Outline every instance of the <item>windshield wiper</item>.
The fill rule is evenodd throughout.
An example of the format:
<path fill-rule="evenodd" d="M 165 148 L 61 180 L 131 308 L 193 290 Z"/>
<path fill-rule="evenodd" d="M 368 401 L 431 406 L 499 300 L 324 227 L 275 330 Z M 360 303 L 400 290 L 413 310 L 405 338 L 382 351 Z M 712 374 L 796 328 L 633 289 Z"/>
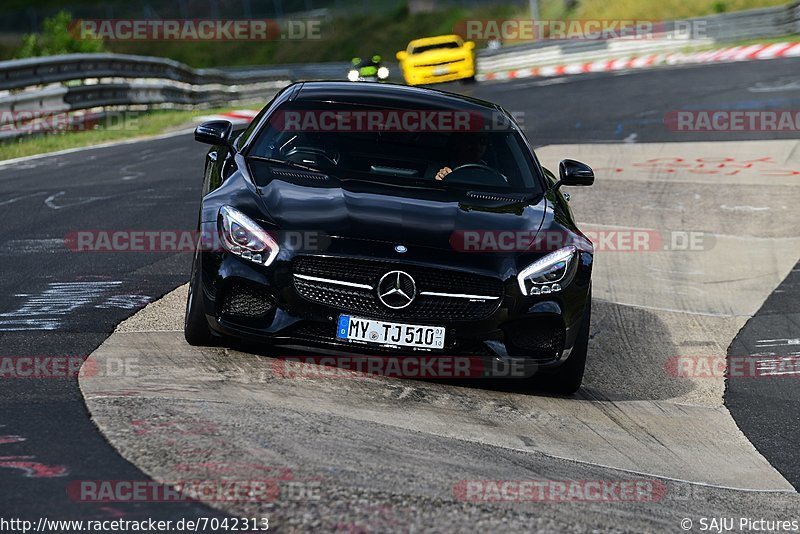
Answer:
<path fill-rule="evenodd" d="M 330 174 L 325 171 L 307 166 L 299 163 L 267 157 L 261 156 L 250 156 L 251 158 L 269 163 L 307 171 L 312 172 L 326 174 Z"/>

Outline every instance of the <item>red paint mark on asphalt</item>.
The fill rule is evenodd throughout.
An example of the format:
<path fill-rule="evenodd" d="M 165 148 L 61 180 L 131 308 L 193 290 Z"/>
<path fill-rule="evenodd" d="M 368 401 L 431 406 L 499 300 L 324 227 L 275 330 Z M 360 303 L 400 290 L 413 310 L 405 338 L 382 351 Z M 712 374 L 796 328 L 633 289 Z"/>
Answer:
<path fill-rule="evenodd" d="M 686 173 L 708 175 L 733 176 L 739 174 L 744 170 L 758 171 L 762 176 L 800 176 L 800 170 L 783 168 L 770 156 L 758 158 L 740 159 L 722 156 L 724 157 L 709 157 L 690 159 L 679 157 L 668 157 L 654 158 L 638 162 L 632 163 L 633 170 L 641 172 L 652 172 L 672 174 L 679 173 Z M 626 169 L 615 167 L 597 167 L 594 172 L 603 172 L 608 174 L 621 173 Z"/>
<path fill-rule="evenodd" d="M 65 466 L 54 466 L 32 461 L 35 457 L 31 456 L 4 456 L 0 458 L 0 468 L 4 468 L 15 469 L 23 471 L 26 477 L 35 478 L 50 478 L 64 476 L 69 472 Z M 0 437 L 0 445 L 5 444 L 17 443 L 27 441 L 25 437 L 14 435 L 5 435 Z"/>
<path fill-rule="evenodd" d="M 7 457 L 0 457 L 0 468 L 6 468 L 15 469 L 23 471 L 26 477 L 35 478 L 52 478 L 66 475 L 68 472 L 67 468 L 63 466 L 56 466 L 48 465 L 36 462 L 30 460 L 34 457 L 28 456 L 9 456 Z"/>

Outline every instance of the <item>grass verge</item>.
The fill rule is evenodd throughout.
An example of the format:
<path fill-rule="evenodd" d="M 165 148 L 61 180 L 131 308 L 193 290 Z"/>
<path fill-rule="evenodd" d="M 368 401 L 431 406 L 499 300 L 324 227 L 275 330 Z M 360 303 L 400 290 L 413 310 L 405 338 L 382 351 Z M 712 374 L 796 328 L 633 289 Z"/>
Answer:
<path fill-rule="evenodd" d="M 778 36 L 768 38 L 746 39 L 736 41 L 722 42 L 718 42 L 711 44 L 701 46 L 687 47 L 681 50 L 681 52 L 689 53 L 692 52 L 699 52 L 717 50 L 739 46 L 762 45 L 781 43 L 795 43 L 800 42 L 800 34 L 790 34 L 786 35 Z"/>

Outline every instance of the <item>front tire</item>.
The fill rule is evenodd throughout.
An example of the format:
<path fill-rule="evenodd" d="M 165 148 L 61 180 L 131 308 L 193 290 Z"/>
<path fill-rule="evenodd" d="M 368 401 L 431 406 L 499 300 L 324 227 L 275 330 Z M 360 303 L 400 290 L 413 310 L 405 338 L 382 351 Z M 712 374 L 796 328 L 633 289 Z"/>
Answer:
<path fill-rule="evenodd" d="M 580 331 L 567 361 L 553 373 L 537 377 L 543 389 L 550 392 L 563 395 L 571 395 L 578 391 L 582 383 L 586 365 L 590 332 L 591 308 L 591 291 L 588 297 Z"/>
<path fill-rule="evenodd" d="M 197 250 L 195 256 L 193 263 L 185 314 L 184 329 L 184 336 L 187 342 L 193 346 L 212 346 L 216 344 L 216 338 L 213 334 L 206 318 L 205 312 L 203 304 L 199 250 Z"/>

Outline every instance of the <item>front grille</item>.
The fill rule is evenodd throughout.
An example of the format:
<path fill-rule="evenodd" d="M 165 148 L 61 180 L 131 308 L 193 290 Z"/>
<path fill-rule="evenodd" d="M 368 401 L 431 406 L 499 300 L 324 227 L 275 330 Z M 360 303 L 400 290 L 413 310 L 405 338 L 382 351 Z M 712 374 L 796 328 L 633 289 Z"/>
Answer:
<path fill-rule="evenodd" d="M 275 309 L 275 301 L 272 295 L 265 289 L 246 283 L 235 281 L 229 285 L 225 289 L 222 296 L 222 302 L 220 308 L 220 312 L 223 317 L 234 319 L 256 319 L 265 317 Z"/>
<path fill-rule="evenodd" d="M 370 260 L 357 260 L 346 258 L 304 256 L 296 258 L 293 266 L 294 274 L 298 274 L 365 285 L 369 285 L 372 289 L 343 286 L 320 281 L 312 281 L 294 277 L 294 285 L 299 294 L 308 300 L 346 312 L 380 319 L 417 320 L 428 322 L 481 320 L 491 315 L 499 306 L 501 298 L 483 301 L 472 299 L 424 295 L 419 294 L 425 292 L 478 295 L 490 297 L 503 297 L 503 286 L 499 279 L 444 269 L 438 269 Z M 400 270 L 409 274 L 416 283 L 417 296 L 409 306 L 401 309 L 390 309 L 379 300 L 376 288 L 381 278 L 387 273 L 394 270 Z"/>

